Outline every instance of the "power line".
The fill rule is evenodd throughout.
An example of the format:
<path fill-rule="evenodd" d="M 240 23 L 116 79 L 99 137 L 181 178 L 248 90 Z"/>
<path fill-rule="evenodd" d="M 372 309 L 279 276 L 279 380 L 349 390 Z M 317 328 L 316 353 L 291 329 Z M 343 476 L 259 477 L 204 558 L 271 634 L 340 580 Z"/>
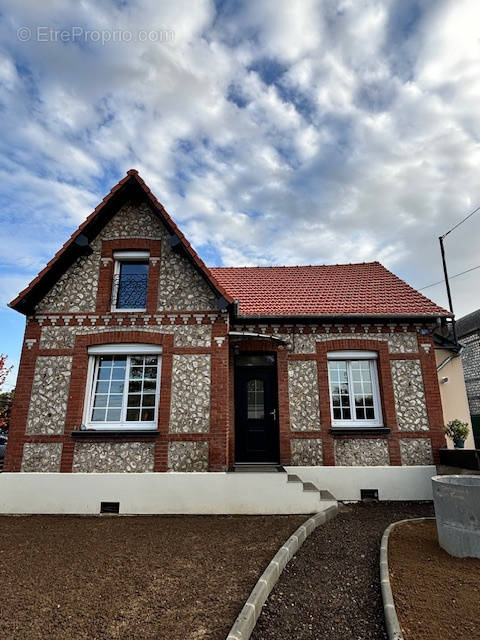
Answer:
<path fill-rule="evenodd" d="M 450 279 L 452 279 L 470 272 L 480 268 L 480 264 L 476 266 L 468 269 L 458 273 L 451 276 L 450 275 Z M 445 282 L 444 278 L 443 280 L 438 281 L 418 289 L 418 291 L 421 291 L 428 288 L 441 284 Z"/>
<path fill-rule="evenodd" d="M 480 210 L 480 206 L 478 206 L 478 207 L 465 216 L 465 217 L 444 234 L 440 237 L 444 238 L 457 228 L 477 212 Z M 456 276 L 451 276 L 454 277 Z"/>

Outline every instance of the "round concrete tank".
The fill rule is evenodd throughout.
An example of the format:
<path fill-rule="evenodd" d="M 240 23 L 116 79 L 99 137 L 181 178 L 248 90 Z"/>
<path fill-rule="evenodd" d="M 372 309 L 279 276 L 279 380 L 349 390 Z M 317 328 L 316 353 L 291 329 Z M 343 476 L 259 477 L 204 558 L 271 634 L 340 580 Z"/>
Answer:
<path fill-rule="evenodd" d="M 468 475 L 450 475 L 432 477 L 433 495 L 439 543 L 450 555 L 458 557 L 480 557 L 480 476 Z"/>

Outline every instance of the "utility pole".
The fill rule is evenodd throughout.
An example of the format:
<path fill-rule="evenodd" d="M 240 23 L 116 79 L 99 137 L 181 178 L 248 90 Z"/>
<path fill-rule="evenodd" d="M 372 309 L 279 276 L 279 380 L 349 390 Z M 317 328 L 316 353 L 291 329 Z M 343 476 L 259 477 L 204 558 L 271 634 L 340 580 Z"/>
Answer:
<path fill-rule="evenodd" d="M 450 311 L 453 315 L 452 320 L 452 327 L 454 342 L 458 347 L 458 342 L 457 333 L 452 300 L 446 260 L 444 244 L 444 239 L 447 234 L 443 234 L 445 235 L 439 237 L 439 241 L 440 245 L 444 276 L 446 287 L 449 306 Z"/>

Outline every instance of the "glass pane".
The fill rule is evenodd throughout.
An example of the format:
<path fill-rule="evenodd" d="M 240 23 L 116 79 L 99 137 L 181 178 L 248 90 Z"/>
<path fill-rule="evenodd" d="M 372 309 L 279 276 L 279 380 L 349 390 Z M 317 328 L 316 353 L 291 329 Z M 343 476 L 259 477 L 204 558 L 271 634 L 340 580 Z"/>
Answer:
<path fill-rule="evenodd" d="M 129 384 L 129 392 L 141 392 L 142 388 L 142 382 L 140 381 L 130 381 Z"/>
<path fill-rule="evenodd" d="M 141 417 L 141 421 L 153 421 L 154 419 L 154 410 L 153 408 L 151 409 L 143 409 L 142 412 Z"/>
<path fill-rule="evenodd" d="M 242 354 L 237 356 L 236 361 L 236 366 L 273 366 L 275 363 L 275 354 L 250 354 Z"/>
<path fill-rule="evenodd" d="M 107 411 L 107 421 L 112 422 L 119 421 L 120 419 L 120 414 L 121 410 L 119 409 L 111 409 Z"/>
<path fill-rule="evenodd" d="M 111 373 L 111 368 L 108 366 L 104 366 L 101 362 L 100 365 L 98 375 L 98 379 L 101 380 L 106 380 L 110 379 Z"/>
<path fill-rule="evenodd" d="M 139 421 L 140 413 L 141 412 L 137 409 L 127 409 L 126 420 L 129 421 Z"/>
<path fill-rule="evenodd" d="M 131 367 L 130 374 L 130 379 L 141 379 L 143 376 L 143 367 Z"/>
<path fill-rule="evenodd" d="M 334 408 L 333 411 L 333 418 L 336 420 L 340 420 L 341 418 L 341 410 L 338 408 Z"/>
<path fill-rule="evenodd" d="M 107 403 L 108 395 L 104 394 L 96 394 L 95 397 L 94 402 L 94 406 L 97 407 L 106 407 Z"/>
<path fill-rule="evenodd" d="M 110 395 L 108 406 L 111 407 L 120 407 L 122 406 L 122 402 L 123 396 L 122 394 L 113 394 L 115 395 Z"/>
<path fill-rule="evenodd" d="M 262 380 L 256 379 L 248 380 L 247 387 L 247 419 L 263 419 L 265 414 L 264 409 L 264 384 Z"/>
<path fill-rule="evenodd" d="M 156 388 L 156 380 L 145 380 L 144 383 L 143 387 L 144 391 L 153 390 L 157 389 Z"/>
<path fill-rule="evenodd" d="M 92 415 L 92 421 L 105 421 L 105 415 L 106 413 L 104 409 L 94 409 Z"/>
<path fill-rule="evenodd" d="M 138 366 L 143 366 L 144 360 L 144 356 L 132 356 L 131 359 L 131 365 L 133 366 L 137 365 Z"/>
<path fill-rule="evenodd" d="M 122 381 L 112 381 L 110 385 L 110 393 L 123 393 L 124 387 L 124 382 Z"/>
<path fill-rule="evenodd" d="M 97 393 L 108 393 L 109 387 L 109 382 L 107 381 L 98 381 L 97 383 L 97 387 L 96 389 Z"/>
<path fill-rule="evenodd" d="M 128 397 L 128 406 L 131 407 L 140 407 L 141 403 L 141 395 L 139 394 L 130 394 Z"/>
<path fill-rule="evenodd" d="M 146 307 L 147 290 L 148 282 L 148 261 L 140 261 L 136 262 L 124 262 L 120 264 L 120 272 L 115 283 L 117 287 L 117 300 L 116 307 L 119 309 L 133 309 L 137 308 L 142 309 Z"/>
<path fill-rule="evenodd" d="M 154 407 L 155 405 L 155 396 L 156 395 L 153 394 L 149 395 L 144 395 L 143 398 L 142 403 L 143 407 Z"/>
<path fill-rule="evenodd" d="M 145 373 L 144 377 L 148 379 L 155 379 L 157 375 L 157 368 L 155 367 L 146 367 L 145 369 Z"/>
<path fill-rule="evenodd" d="M 145 356 L 145 364 L 148 365 L 152 365 L 156 366 L 158 361 L 158 360 L 157 356 Z"/>

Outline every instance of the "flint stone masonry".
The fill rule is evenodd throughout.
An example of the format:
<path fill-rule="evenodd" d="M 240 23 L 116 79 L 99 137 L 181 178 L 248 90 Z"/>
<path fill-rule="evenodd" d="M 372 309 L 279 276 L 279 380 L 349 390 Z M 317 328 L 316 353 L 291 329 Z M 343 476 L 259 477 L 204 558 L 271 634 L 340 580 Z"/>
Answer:
<path fill-rule="evenodd" d="M 75 444 L 72 471 L 80 473 L 112 473 L 123 472 L 127 473 L 154 472 L 154 443 L 135 442 L 112 443 L 108 442 L 83 442 Z"/>
<path fill-rule="evenodd" d="M 400 440 L 400 446 L 401 464 L 406 466 L 415 465 L 431 465 L 433 461 L 431 442 L 430 439 L 424 438 L 404 438 Z"/>
<path fill-rule="evenodd" d="M 366 334 L 356 333 L 345 333 L 331 332 L 333 333 L 305 334 L 295 334 L 289 336 L 289 342 L 293 348 L 293 352 L 301 354 L 314 354 L 316 351 L 316 343 L 340 339 L 345 340 L 356 340 L 364 338 L 370 340 L 379 341 L 388 343 L 389 352 L 393 354 L 400 353 L 418 353 L 418 343 L 416 334 L 412 332 L 398 333 L 370 333 Z M 285 334 L 277 334 L 281 337 L 285 338 Z"/>
<path fill-rule="evenodd" d="M 393 360 L 391 366 L 395 405 L 398 427 L 399 431 L 428 431 L 429 427 L 423 381 L 421 365 L 419 360 Z"/>
<path fill-rule="evenodd" d="M 292 431 L 312 431 L 321 429 L 320 418 L 318 389 L 317 366 L 315 361 L 289 361 L 288 366 L 288 378 L 289 400 L 290 422 Z"/>
<path fill-rule="evenodd" d="M 335 440 L 334 446 L 335 458 L 335 464 L 338 466 L 385 466 L 389 465 L 389 454 L 387 441 L 383 439 L 378 439 L 360 438 L 358 439 L 347 439 Z"/>
<path fill-rule="evenodd" d="M 101 233 L 102 240 L 109 240 L 121 238 L 140 238 L 157 240 L 166 235 L 166 231 L 161 222 L 146 202 L 135 205 L 128 203 L 124 205 L 105 227 Z"/>
<path fill-rule="evenodd" d="M 41 333 L 40 348 L 45 349 L 66 349 L 74 347 L 76 335 L 84 335 L 112 331 L 119 332 L 132 331 L 132 326 L 117 326 L 105 325 L 103 326 L 71 326 L 53 327 L 49 326 L 43 327 Z M 209 348 L 211 345 L 211 325 L 149 325 L 147 326 L 135 325 L 135 331 L 150 333 L 169 335 L 174 334 L 174 347 L 202 347 Z"/>
<path fill-rule="evenodd" d="M 174 472 L 204 472 L 208 470 L 209 446 L 207 442 L 170 442 L 168 449 L 168 470 Z"/>
<path fill-rule="evenodd" d="M 55 473 L 60 472 L 60 468 L 62 451 L 62 443 L 24 443 L 21 467 L 21 472 L 50 472 Z"/>
<path fill-rule="evenodd" d="M 202 310 L 214 310 L 216 306 L 216 300 L 214 294 L 204 280 L 183 255 L 173 252 L 164 239 L 162 245 L 162 254 L 160 264 L 158 299 L 158 311 L 173 310 L 183 310 L 187 311 Z"/>
<path fill-rule="evenodd" d="M 210 354 L 177 355 L 176 353 L 173 357 L 170 418 L 169 429 L 171 433 L 208 433 L 210 426 L 210 383 L 211 379 Z"/>
<path fill-rule="evenodd" d="M 39 356 L 36 362 L 30 404 L 27 418 L 26 429 L 26 434 L 61 434 L 64 430 L 72 361 L 72 356 Z"/>
<path fill-rule="evenodd" d="M 323 465 L 322 444 L 322 439 L 317 439 L 304 438 L 300 439 L 291 439 L 291 460 L 290 464 L 293 466 L 318 466 Z"/>

